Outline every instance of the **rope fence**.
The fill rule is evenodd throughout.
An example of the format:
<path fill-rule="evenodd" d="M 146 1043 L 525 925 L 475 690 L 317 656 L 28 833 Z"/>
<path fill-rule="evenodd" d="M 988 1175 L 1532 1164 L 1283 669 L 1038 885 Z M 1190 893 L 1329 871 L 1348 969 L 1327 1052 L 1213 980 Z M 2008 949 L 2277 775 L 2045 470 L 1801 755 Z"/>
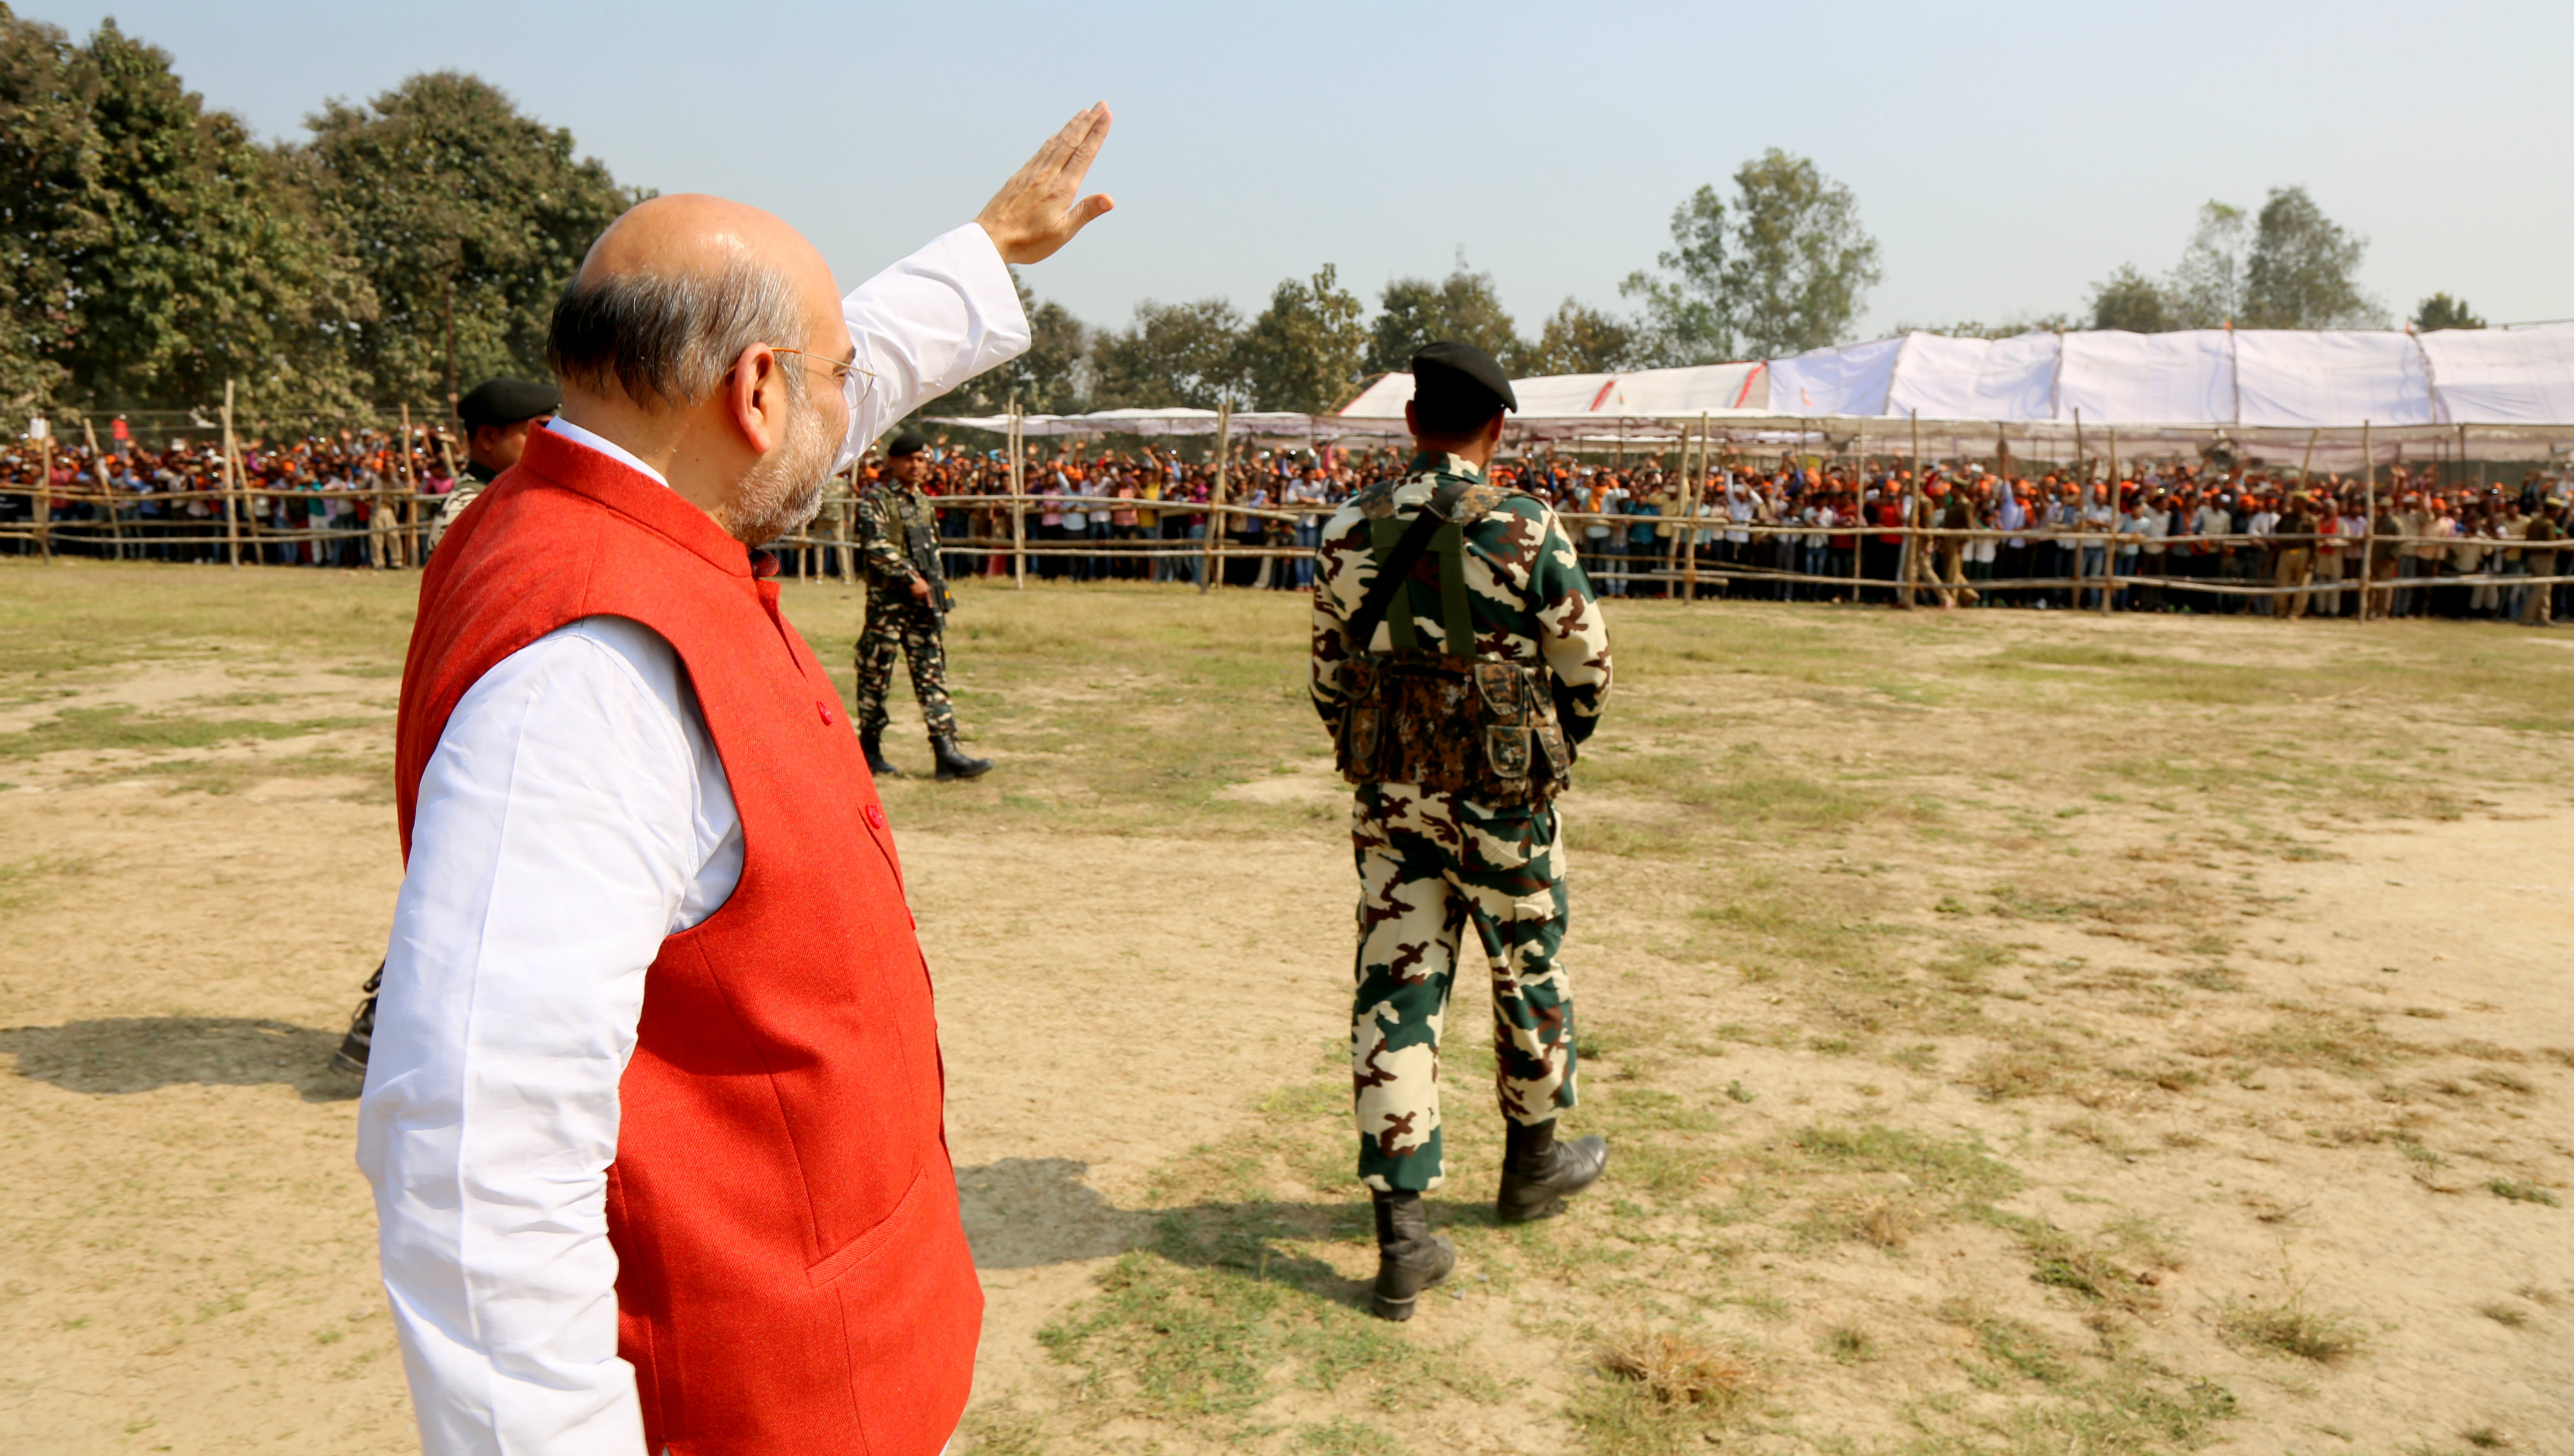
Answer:
<path fill-rule="evenodd" d="M 2530 543 L 2508 538 L 2369 538 L 2232 534 L 2155 537 L 2106 531 L 1762 523 L 1559 512 L 1591 576 L 1626 593 L 1645 585 L 1691 601 L 1710 588 L 1811 588 L 1908 606 L 1945 595 L 2063 593 L 2071 604 L 2111 611 L 2117 597 L 2140 589 L 2218 598 L 2328 600 L 2454 588 L 2535 589 L 2574 581 L 2555 569 L 2574 543 Z M 35 495 L 0 484 L 0 494 L 30 501 L 32 520 L 0 522 L 0 539 L 47 557 L 65 550 L 122 560 L 184 555 L 266 565 L 278 548 L 328 543 L 339 562 L 389 570 L 422 565 L 428 529 L 448 497 L 409 490 L 107 492 L 94 486 Z M 1336 507 L 1272 507 L 1220 502 L 986 494 L 933 497 L 940 513 L 967 512 L 968 534 L 939 537 L 941 555 L 979 565 L 958 575 L 1006 576 L 1023 583 L 1031 560 L 1072 559 L 1135 564 L 1148 576 L 1227 586 L 1227 567 L 1305 559 L 1311 547 L 1267 537 L 1269 522 L 1293 527 L 1327 518 Z M 805 531 L 767 545 L 796 576 L 850 576 L 857 570 L 850 488 L 841 478 Z M 2068 571 L 1973 579 L 1953 572 L 1968 546 L 1989 542 L 2052 550 Z M 1059 512 L 1135 514 L 1129 534 L 1062 540 L 1030 536 L 1028 517 Z M 277 525 L 279 503 L 295 518 L 324 503 L 349 510 L 350 525 Z M 2485 562 L 2520 553 L 2522 571 L 2452 571 L 2449 558 L 2463 548 Z M 1628 534 L 1644 521 L 1656 522 L 1653 544 L 1583 536 L 1591 526 Z M 2203 563 L 2220 570 L 2229 555 L 2256 565 L 2224 576 L 2169 569 L 2176 563 Z M 1205 518 L 1188 536 L 1168 536 L 1145 516 Z M 1801 567 L 1746 561 L 1766 548 L 1773 557 L 1796 556 Z M 2296 581 L 2277 581 L 2279 559 L 2293 553 Z M 1829 570 L 1801 569 L 1821 555 Z M 976 515 L 995 530 L 971 531 Z"/>

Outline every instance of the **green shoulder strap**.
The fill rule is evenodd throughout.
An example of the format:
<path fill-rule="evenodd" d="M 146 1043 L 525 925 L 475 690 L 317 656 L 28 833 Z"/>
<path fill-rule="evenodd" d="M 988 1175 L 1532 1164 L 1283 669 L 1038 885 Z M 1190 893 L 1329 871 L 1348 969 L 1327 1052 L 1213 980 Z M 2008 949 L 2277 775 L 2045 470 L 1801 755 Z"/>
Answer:
<path fill-rule="evenodd" d="M 1452 655 L 1472 657 L 1474 642 L 1462 569 L 1463 528 L 1445 519 L 1470 487 L 1469 481 L 1455 480 L 1445 483 L 1410 523 L 1390 517 L 1370 521 L 1371 548 L 1378 569 L 1359 610 L 1345 625 L 1353 651 L 1366 652 L 1380 619 L 1388 626 L 1391 646 L 1398 651 L 1417 650 L 1418 640 L 1410 611 L 1390 611 L 1423 552 L 1439 552 L 1443 630 Z"/>
<path fill-rule="evenodd" d="M 1389 630 L 1390 646 L 1397 651 L 1415 651 L 1420 647 L 1414 614 L 1403 599 L 1411 564 L 1426 552 L 1438 561 L 1443 649 L 1448 656 L 1473 657 L 1475 643 L 1469 599 L 1463 572 L 1464 538 L 1462 526 L 1441 522 L 1403 562 L 1400 576 L 1392 571 L 1414 526 L 1431 515 L 1426 511 L 1413 524 L 1391 519 L 1371 521 L 1372 541 L 1381 581 L 1390 584 L 1383 603 L 1374 613 L 1362 611 L 1370 639 L 1377 619 L 1381 616 Z"/>

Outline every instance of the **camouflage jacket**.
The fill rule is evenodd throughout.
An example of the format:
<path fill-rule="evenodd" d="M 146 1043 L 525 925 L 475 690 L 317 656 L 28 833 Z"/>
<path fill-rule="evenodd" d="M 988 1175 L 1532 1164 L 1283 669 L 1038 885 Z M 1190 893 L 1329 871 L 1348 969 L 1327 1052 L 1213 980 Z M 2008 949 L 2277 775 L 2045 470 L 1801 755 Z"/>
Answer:
<path fill-rule="evenodd" d="M 888 479 L 869 485 L 857 499 L 854 525 L 856 552 L 872 598 L 909 600 L 910 584 L 917 574 L 908 551 L 908 530 L 920 526 L 934 539 L 936 535 L 935 511 L 928 497 Z"/>
<path fill-rule="evenodd" d="M 1446 480 L 1472 482 L 1454 514 L 1463 534 L 1463 566 L 1476 659 L 1545 669 L 1565 736 L 1579 744 L 1595 728 L 1613 674 L 1607 628 L 1577 555 L 1552 508 L 1532 495 L 1488 484 L 1480 470 L 1458 457 L 1417 456 L 1406 479 L 1376 485 L 1347 501 L 1325 526 L 1316 555 L 1310 688 L 1313 703 L 1326 722 L 1337 724 L 1348 702 L 1347 681 L 1354 650 L 1391 651 L 1391 629 L 1380 623 L 1371 645 L 1349 644 L 1345 624 L 1356 615 L 1376 574 L 1372 523 L 1382 518 L 1411 521 Z M 1389 611 L 1410 614 L 1418 642 L 1447 648 L 1439 588 L 1418 573 Z"/>

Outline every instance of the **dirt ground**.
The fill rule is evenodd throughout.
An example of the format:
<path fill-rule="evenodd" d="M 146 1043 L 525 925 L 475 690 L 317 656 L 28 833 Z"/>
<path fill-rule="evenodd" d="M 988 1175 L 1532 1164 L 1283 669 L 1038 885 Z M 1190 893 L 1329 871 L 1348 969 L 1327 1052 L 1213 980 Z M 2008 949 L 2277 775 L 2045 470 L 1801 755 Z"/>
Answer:
<path fill-rule="evenodd" d="M 940 995 L 952 1143 L 989 1308 L 964 1452 L 1092 1451 L 2574 1452 L 2574 641 L 2501 628 L 1985 613 L 1906 618 L 1820 607 L 1612 604 L 1622 678 L 1567 805 L 1586 1078 L 1578 1124 L 1613 1138 L 1611 1178 L 1562 1221 L 1505 1231 L 1486 1212 L 1499 1140 L 1475 1047 L 1451 1049 L 1452 1179 L 1433 1215 L 1464 1247 L 1459 1279 L 1399 1330 L 1360 1314 L 1371 1258 L 1343 1131 L 1349 877 L 1338 787 L 1297 690 L 1303 624 L 1283 594 L 970 591 L 956 634 L 956 685 L 973 745 L 1001 762 L 980 784 L 885 786 Z M 407 579 L 257 571 L 261 609 L 221 619 L 228 573 L 0 566 L 0 1452 L 393 1452 L 416 1448 L 374 1263 L 372 1204 L 350 1158 L 355 1086 L 322 1068 L 384 938 L 400 870 L 386 776 Z M 855 607 L 835 586 L 787 598 L 827 661 L 844 661 Z M 1639 1371 L 1624 1354 L 1658 1339 L 1699 1376 Z"/>

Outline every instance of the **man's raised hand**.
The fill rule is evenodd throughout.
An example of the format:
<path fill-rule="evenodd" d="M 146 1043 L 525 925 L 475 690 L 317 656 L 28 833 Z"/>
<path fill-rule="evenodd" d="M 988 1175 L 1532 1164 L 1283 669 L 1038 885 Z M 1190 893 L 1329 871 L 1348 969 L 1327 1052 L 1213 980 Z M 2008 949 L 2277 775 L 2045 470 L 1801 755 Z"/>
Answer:
<path fill-rule="evenodd" d="M 1002 186 L 976 218 L 1007 264 L 1032 264 L 1051 256 L 1088 223 L 1114 208 L 1113 200 L 1105 195 L 1079 196 L 1080 187 L 1110 128 L 1112 116 L 1104 101 L 1078 113 Z"/>

